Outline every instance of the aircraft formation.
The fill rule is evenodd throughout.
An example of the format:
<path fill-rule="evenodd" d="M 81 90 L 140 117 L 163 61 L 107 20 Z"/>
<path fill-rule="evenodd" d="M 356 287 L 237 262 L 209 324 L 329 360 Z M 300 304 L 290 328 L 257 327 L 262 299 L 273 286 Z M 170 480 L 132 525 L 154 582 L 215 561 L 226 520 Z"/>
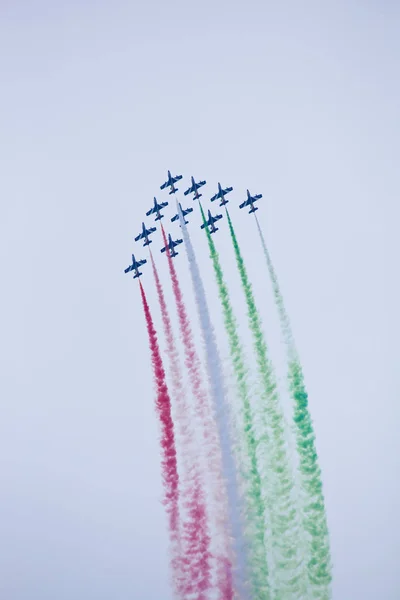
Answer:
<path fill-rule="evenodd" d="M 165 215 L 161 213 L 169 204 L 167 201 L 159 203 L 155 196 L 153 200 L 153 205 L 146 213 L 147 218 L 155 214 L 155 221 L 160 221 Z M 206 184 L 206 180 L 196 182 L 193 176 L 191 178 L 191 184 L 184 192 L 184 196 L 188 196 L 193 193 L 193 200 L 199 200 L 203 195 L 198 190 Z M 233 191 L 233 187 L 223 188 L 218 181 L 218 191 L 210 199 L 211 203 L 219 199 L 219 206 L 223 208 L 229 201 L 226 197 L 229 193 Z M 149 246 L 152 242 L 150 236 L 156 231 L 157 227 L 151 227 L 147 228 L 144 222 L 142 222 L 142 228 L 140 233 L 134 238 L 136 242 L 144 240 L 143 246 Z M 172 176 L 169 170 L 167 180 L 160 186 L 160 190 L 169 189 L 169 195 L 178 193 L 178 189 L 175 184 L 183 178 L 183 175 Z M 247 188 L 247 197 L 239 206 L 240 209 L 250 207 L 249 214 L 254 213 L 258 208 L 255 204 L 258 200 L 262 198 L 262 194 L 251 195 L 250 191 Z M 214 224 L 222 218 L 222 214 L 212 214 L 210 209 L 208 209 L 208 217 L 205 223 L 201 224 L 201 229 L 208 227 L 211 235 L 220 229 Z M 167 245 L 160 249 L 162 254 L 168 250 L 171 257 L 173 258 L 180 254 L 174 249 L 184 241 L 181 239 L 173 240 L 169 232 Z M 139 271 L 139 267 L 147 262 L 145 259 L 137 261 L 132 253 L 132 264 L 125 269 L 125 274 L 134 270 L 134 279 L 139 277 L 143 274 Z M 187 215 L 193 212 L 193 207 L 184 208 L 179 202 L 179 207 L 186 224 L 190 223 L 186 219 Z M 170 219 L 173 222 L 179 221 L 179 212 Z"/>
<path fill-rule="evenodd" d="M 262 195 L 248 192 L 238 205 L 254 217 L 265 259 L 266 275 L 271 283 L 286 352 L 286 400 L 283 406 L 256 298 L 227 204 L 232 200 L 233 187 L 223 187 L 219 181 L 215 195 L 205 193 L 206 180 L 196 181 L 192 175 L 188 189 L 181 184 L 182 175 L 173 176 L 168 170 L 168 178 L 161 186 L 174 200 L 171 215 L 167 217 L 168 201 L 154 199 L 145 216 L 155 223 L 143 222 L 135 241 L 149 247 L 149 258 L 139 260 L 132 253 L 132 263 L 124 270 L 138 280 L 149 344 L 154 383 L 156 412 L 159 423 L 162 479 L 170 540 L 170 561 L 175 597 L 180 600 L 191 598 L 230 600 L 313 599 L 330 600 L 332 575 L 328 526 L 314 431 L 302 368 L 278 280 L 256 212 Z M 225 209 L 225 216 L 246 307 L 248 333 L 253 342 L 252 358 L 248 362 L 246 345 L 236 313 L 236 299 L 230 292 L 213 234 L 218 232 L 223 215 L 212 209 L 216 202 Z M 213 308 L 220 304 L 220 315 L 210 311 L 207 294 L 190 234 L 186 227 L 196 209 L 187 201 L 191 198 L 200 205 L 201 220 L 198 225 L 207 235 L 208 254 L 217 287 Z M 184 298 L 174 260 L 182 243 L 185 251 L 198 318 L 194 320 Z M 172 296 L 166 297 L 151 250 L 156 228 L 161 230 L 164 245 L 160 251 L 166 258 Z M 141 278 L 141 266 L 151 262 L 158 302 L 161 331 L 157 329 Z M 224 368 L 214 321 L 220 319 L 220 334 L 224 333 L 231 364 L 231 369 Z M 194 327 L 200 330 L 203 353 L 198 351 Z M 176 240 L 170 228 L 177 221 L 182 228 Z M 175 304 L 177 322 L 171 323 L 169 303 Z M 164 349 L 157 341 L 164 335 Z M 179 339 L 174 329 L 179 327 Z"/>

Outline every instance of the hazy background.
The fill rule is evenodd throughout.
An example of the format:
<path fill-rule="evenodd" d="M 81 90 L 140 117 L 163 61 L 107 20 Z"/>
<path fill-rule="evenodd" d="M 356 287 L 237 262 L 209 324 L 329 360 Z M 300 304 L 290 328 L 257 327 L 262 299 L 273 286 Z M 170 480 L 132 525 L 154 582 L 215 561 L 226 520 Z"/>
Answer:
<path fill-rule="evenodd" d="M 400 597 L 399 552 L 399 317 L 399 110 L 400 6 L 393 1 L 169 2 L 0 0 L 0 191 L 1 305 L 0 530 L 0 597 L 5 600 L 169 600 L 166 522 L 162 508 L 157 434 L 147 340 L 136 281 L 123 274 L 133 249 L 139 259 L 146 251 L 132 241 L 153 198 L 168 199 L 159 189 L 168 168 L 186 177 L 180 189 L 187 188 L 189 175 L 207 179 L 206 200 L 215 192 L 217 181 L 234 186 L 231 209 L 271 346 L 279 348 L 278 330 L 254 221 L 237 208 L 247 189 L 264 195 L 258 213 L 277 269 L 305 369 L 323 474 L 333 554 L 335 600 L 396 600 Z M 222 320 L 197 211 L 190 224 L 217 324 Z M 240 291 L 225 222 L 216 238 L 232 292 Z M 176 261 L 189 307 L 194 307 L 184 250 Z M 143 280 L 158 325 L 158 316 L 151 271 L 146 264 Z M 158 232 L 153 243 L 164 281 L 168 285 Z M 235 307 L 246 337 L 245 309 L 240 294 Z"/>

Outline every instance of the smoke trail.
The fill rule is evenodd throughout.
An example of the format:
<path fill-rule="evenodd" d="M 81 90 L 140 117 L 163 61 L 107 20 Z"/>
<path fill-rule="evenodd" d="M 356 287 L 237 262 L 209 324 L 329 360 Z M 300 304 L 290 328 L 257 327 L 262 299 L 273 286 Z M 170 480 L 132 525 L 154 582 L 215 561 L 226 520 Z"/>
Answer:
<path fill-rule="evenodd" d="M 184 578 L 181 589 L 184 600 L 189 596 L 200 600 L 204 598 L 211 585 L 210 574 L 210 557 L 209 546 L 210 542 L 204 493 L 202 489 L 201 481 L 194 444 L 194 433 L 191 421 L 190 408 L 184 388 L 178 353 L 162 286 L 151 251 L 150 256 L 162 317 L 163 325 L 172 377 L 172 395 L 176 405 L 176 421 L 182 448 L 181 457 L 182 464 L 181 485 L 181 493 L 185 510 L 185 514 L 182 527 L 183 531 L 183 553 L 185 557 L 183 560 Z"/>
<path fill-rule="evenodd" d="M 245 449 L 249 458 L 248 470 L 245 474 L 246 478 L 246 491 L 248 507 L 248 514 L 245 526 L 250 545 L 251 560 L 249 565 L 253 592 L 253 598 L 261 600 L 270 600 L 270 595 L 265 534 L 266 508 L 262 494 L 262 482 L 258 466 L 257 451 L 257 444 L 255 436 L 247 375 L 247 371 L 242 344 L 240 340 L 228 290 L 224 280 L 223 274 L 218 254 L 208 228 L 205 226 L 209 249 L 217 282 L 219 295 L 223 311 L 225 328 L 228 336 L 230 354 L 234 369 L 238 393 L 241 403 Z M 206 220 L 201 203 L 199 203 L 203 224 Z"/>
<path fill-rule="evenodd" d="M 280 319 L 282 331 L 288 354 L 288 372 L 289 386 L 294 403 L 294 412 L 295 432 L 298 452 L 300 460 L 300 472 L 305 504 L 303 518 L 303 526 L 308 535 L 308 575 L 312 589 L 313 597 L 319 600 L 327 600 L 331 597 L 330 584 L 332 580 L 331 563 L 329 536 L 322 484 L 321 472 L 318 462 L 318 457 L 315 445 L 315 436 L 311 417 L 308 407 L 308 396 L 306 391 L 302 369 L 295 344 L 289 318 L 285 308 L 276 273 L 272 263 L 258 219 L 255 215 L 258 230 L 272 283 L 274 296 Z"/>
<path fill-rule="evenodd" d="M 202 383 L 200 363 L 195 347 L 191 329 L 178 279 L 170 252 L 167 247 L 167 256 L 172 285 L 177 307 L 178 316 L 185 356 L 185 364 L 188 371 L 195 403 L 196 417 L 204 439 L 207 456 L 207 466 L 209 475 L 212 480 L 211 489 L 213 496 L 213 509 L 211 515 L 215 520 L 217 548 L 217 584 L 221 600 L 233 600 L 232 569 L 231 558 L 224 550 L 229 547 L 227 537 L 226 498 L 223 491 L 223 480 L 221 468 L 221 458 L 215 426 L 208 403 L 207 395 Z M 168 244 L 164 228 L 161 224 L 161 229 L 165 246 Z"/>
<path fill-rule="evenodd" d="M 157 336 L 147 300 L 142 284 L 139 282 L 149 341 L 156 391 L 156 409 L 160 422 L 161 428 L 162 476 L 165 494 L 164 502 L 168 516 L 172 558 L 171 563 L 175 588 L 179 594 L 181 587 L 181 544 L 179 526 L 179 484 L 173 423 L 171 415 L 171 404 L 165 374 L 158 344 Z"/>
<path fill-rule="evenodd" d="M 237 472 L 229 427 L 230 421 L 230 409 L 224 386 L 221 361 L 216 342 L 214 328 L 211 321 L 204 288 L 194 251 L 181 210 L 177 201 L 177 207 L 188 259 L 192 281 L 206 353 L 206 360 L 208 376 L 221 447 L 223 468 L 227 490 L 229 517 L 236 561 L 235 588 L 241 600 L 249 597 L 246 589 L 247 575 L 247 559 L 242 530 L 242 514 L 241 507 L 242 503 L 236 477 Z"/>
<path fill-rule="evenodd" d="M 226 209 L 227 218 L 237 264 L 246 300 L 250 327 L 253 337 L 262 389 L 262 402 L 259 407 L 260 414 L 264 421 L 265 435 L 259 442 L 265 446 L 268 470 L 271 479 L 270 494 L 270 517 L 275 566 L 274 579 L 275 593 L 277 598 L 301 598 L 306 595 L 307 585 L 298 550 L 301 546 L 301 542 L 296 505 L 293 500 L 294 484 L 286 440 L 286 424 L 279 400 L 273 369 L 267 355 L 267 348 L 262 329 L 251 286 L 229 214 Z"/>

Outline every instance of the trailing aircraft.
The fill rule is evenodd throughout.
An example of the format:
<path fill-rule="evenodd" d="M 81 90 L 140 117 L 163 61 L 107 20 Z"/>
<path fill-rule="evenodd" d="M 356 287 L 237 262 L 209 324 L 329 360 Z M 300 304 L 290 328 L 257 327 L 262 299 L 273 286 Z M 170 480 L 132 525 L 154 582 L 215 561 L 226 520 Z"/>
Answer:
<path fill-rule="evenodd" d="M 183 209 L 180 203 L 179 202 L 179 207 L 181 212 L 182 212 L 183 217 L 186 217 L 185 216 L 193 211 L 193 208 L 191 208 Z M 171 218 L 171 222 L 173 222 L 179 220 L 179 211 L 175 216 Z M 186 224 L 188 224 L 188 220 L 187 222 L 184 218 L 184 222 Z"/>
<path fill-rule="evenodd" d="M 207 183 L 206 182 L 205 180 L 200 182 L 196 183 L 193 176 L 191 178 L 192 185 L 184 192 L 184 195 L 187 195 L 191 193 L 194 193 L 194 200 L 198 199 L 203 195 L 198 193 L 198 189 Z"/>
<path fill-rule="evenodd" d="M 134 254 L 132 254 L 132 264 L 125 269 L 124 272 L 127 273 L 135 270 L 135 274 L 133 278 L 137 278 L 141 276 L 142 274 L 143 273 L 139 272 L 139 267 L 147 262 L 146 258 L 138 261 L 136 261 Z"/>
<path fill-rule="evenodd" d="M 175 251 L 175 247 L 180 244 L 181 244 L 183 240 L 182 239 L 178 239 L 174 241 L 172 239 L 171 234 L 169 234 L 168 239 L 168 243 L 165 247 L 161 249 L 161 252 L 165 252 L 168 248 L 170 253 L 171 258 L 172 258 L 178 255 L 179 253 Z"/>
<path fill-rule="evenodd" d="M 146 212 L 146 216 L 150 216 L 151 214 L 155 214 L 157 215 L 155 219 L 155 221 L 160 220 L 165 216 L 163 215 L 162 215 L 160 211 L 168 205 L 168 202 L 164 202 L 160 204 L 158 204 L 156 199 L 154 196 L 154 205 L 150 210 Z"/>
<path fill-rule="evenodd" d="M 211 203 L 217 199 L 221 199 L 220 205 L 221 207 L 228 203 L 228 201 L 225 197 L 226 194 L 230 193 L 233 189 L 233 187 L 229 187 L 225 189 L 222 188 L 220 183 L 218 181 L 218 192 L 210 199 Z"/>
<path fill-rule="evenodd" d="M 254 195 L 256 196 L 251 196 L 251 195 L 248 189 L 247 190 L 247 198 L 243 203 L 239 205 L 240 210 L 241 209 L 247 206 L 251 206 L 249 213 L 249 214 L 254 213 L 257 209 L 258 211 L 258 207 L 254 207 L 254 202 L 262 198 L 262 194 Z"/>
<path fill-rule="evenodd" d="M 222 218 L 222 215 L 220 215 L 212 216 L 210 210 L 208 210 L 208 220 L 200 226 L 202 227 L 200 228 L 210 227 L 210 234 L 214 233 L 219 230 L 217 229 L 219 228 L 215 227 L 215 222 Z"/>
<path fill-rule="evenodd" d="M 146 229 L 146 228 L 143 222 L 142 225 L 142 231 L 139 235 L 135 237 L 135 241 L 139 241 L 141 239 L 145 239 L 143 246 L 146 246 L 153 242 L 149 239 L 149 235 L 156 231 L 156 227 L 151 227 L 150 229 Z"/>

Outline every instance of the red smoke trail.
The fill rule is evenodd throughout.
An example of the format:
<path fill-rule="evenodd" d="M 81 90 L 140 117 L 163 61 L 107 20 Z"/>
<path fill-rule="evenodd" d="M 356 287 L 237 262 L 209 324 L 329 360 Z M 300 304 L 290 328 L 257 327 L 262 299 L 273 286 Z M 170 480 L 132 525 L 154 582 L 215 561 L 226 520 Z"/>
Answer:
<path fill-rule="evenodd" d="M 223 484 L 221 458 L 215 423 L 212 416 L 205 389 L 202 384 L 202 377 L 199 358 L 196 351 L 191 329 L 177 275 L 169 249 L 165 230 L 161 224 L 162 234 L 167 256 L 172 285 L 177 307 L 178 316 L 185 354 L 185 365 L 188 371 L 195 401 L 195 410 L 200 423 L 207 450 L 207 466 L 213 480 L 213 496 L 216 524 L 219 538 L 223 538 L 227 530 L 226 523 L 226 499 L 221 491 Z M 225 556 L 218 553 L 217 560 L 217 583 L 220 595 L 220 600 L 232 600 L 234 596 L 230 557 L 224 552 Z M 229 546 L 224 539 L 224 550 Z"/>
<path fill-rule="evenodd" d="M 181 579 L 181 559 L 179 521 L 179 494 L 178 487 L 179 483 L 173 423 L 171 415 L 171 403 L 167 386 L 165 374 L 158 344 L 157 337 L 146 296 L 141 282 L 139 282 L 150 345 L 152 363 L 156 388 L 156 410 L 160 420 L 161 429 L 162 467 L 162 475 L 165 493 L 164 502 L 169 520 L 169 527 L 172 550 L 172 565 L 175 587 L 180 591 L 182 586 Z"/>
<path fill-rule="evenodd" d="M 173 399 L 176 404 L 176 421 L 182 445 L 182 456 L 183 472 L 181 478 L 181 492 L 186 513 L 183 525 L 183 531 L 184 545 L 183 552 L 186 557 L 183 564 L 185 579 L 182 590 L 185 598 L 194 593 L 197 599 L 204 599 L 204 592 L 210 588 L 210 557 L 209 546 L 210 542 L 204 494 L 202 489 L 200 475 L 197 463 L 196 451 L 193 445 L 194 435 L 190 414 L 190 408 L 183 385 L 178 353 L 162 286 L 151 251 L 149 252 L 162 316 L 163 326 L 167 344 L 167 349 L 171 370 Z"/>

